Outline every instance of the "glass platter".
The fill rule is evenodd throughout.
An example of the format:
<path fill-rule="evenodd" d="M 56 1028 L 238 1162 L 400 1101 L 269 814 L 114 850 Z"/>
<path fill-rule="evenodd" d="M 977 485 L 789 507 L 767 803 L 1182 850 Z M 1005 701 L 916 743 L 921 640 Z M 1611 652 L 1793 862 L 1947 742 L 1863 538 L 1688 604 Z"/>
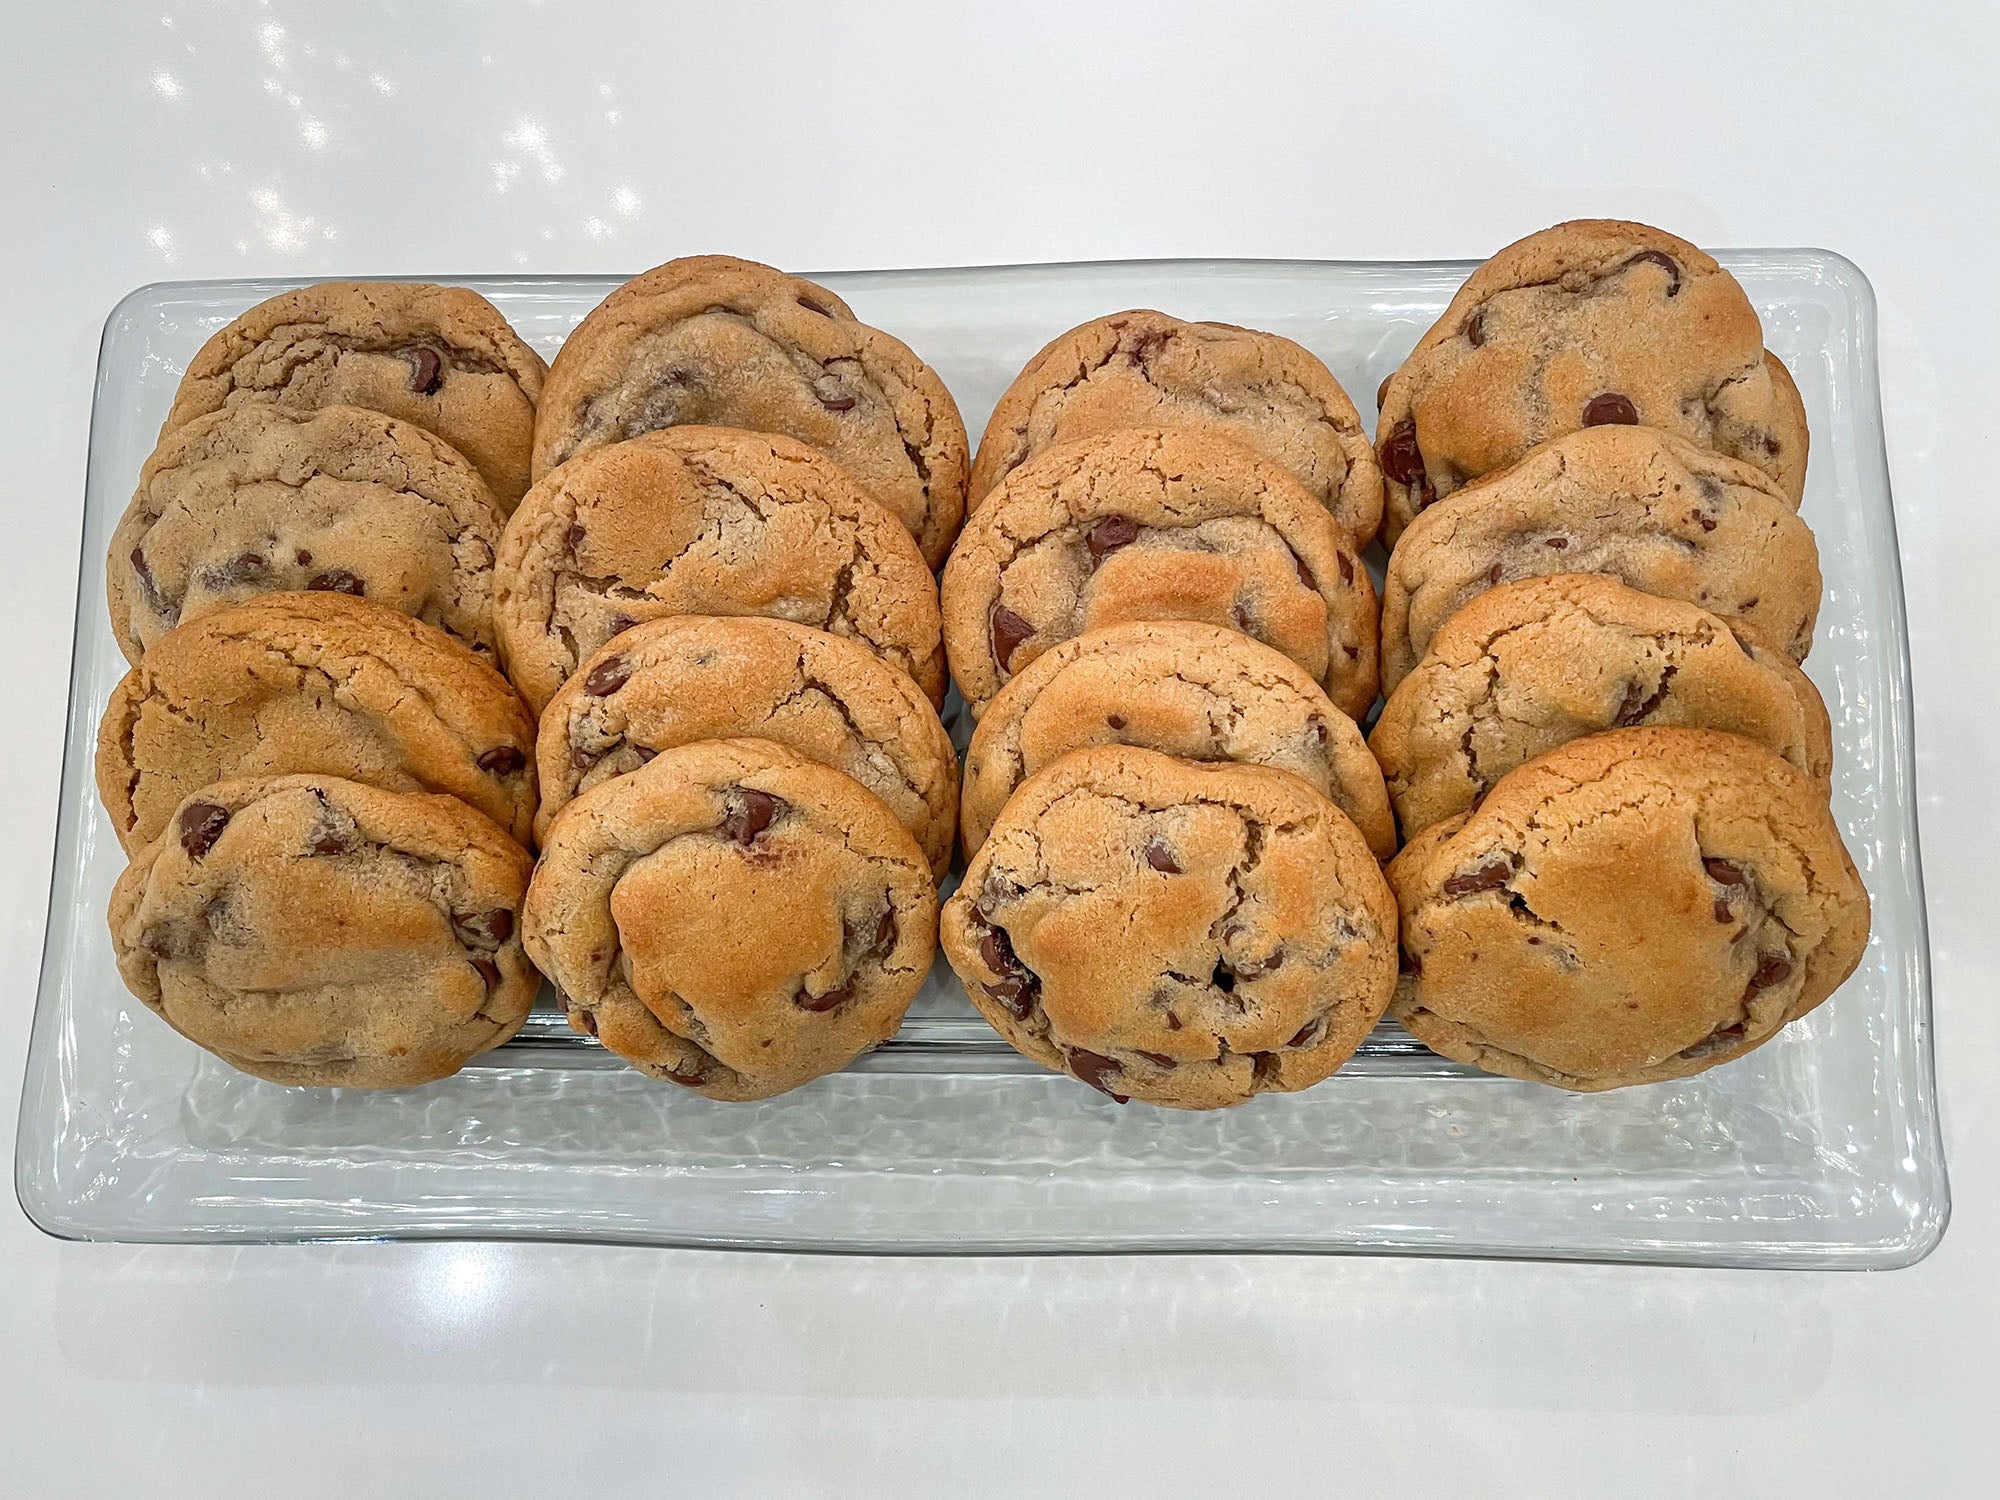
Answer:
<path fill-rule="evenodd" d="M 125 666 L 106 623 L 102 555 L 187 361 L 210 333 L 288 281 L 155 284 L 126 296 L 107 320 L 95 384 L 73 666 L 50 912 L 20 1120 L 15 1178 L 22 1206 L 51 1235 L 116 1241 L 267 1242 L 338 1238 L 533 1238 L 883 1253 L 1179 1251 L 1398 1252 L 1760 1266 L 1893 1267 L 1918 1261 L 1940 1238 L 1949 1213 L 1931 1055 L 1929 967 L 1917 840 L 1908 647 L 1877 384 L 1874 295 L 1854 265 L 1826 251 L 1726 252 L 1805 397 L 1814 443 L 1804 514 L 1818 533 L 1826 590 L 1810 671 L 1835 722 L 1834 812 L 1874 900 L 1874 935 L 1859 971 L 1827 1005 L 1745 1060 L 1687 1080 L 1586 1097 L 1476 1074 L 1436 1058 L 1389 1026 L 1327 1084 L 1208 1115 L 1126 1106 L 1035 1068 L 996 1040 L 940 962 L 898 1039 L 843 1073 L 759 1105 L 716 1104 L 628 1072 L 544 1007 L 518 1039 L 447 1082 L 404 1094 L 288 1090 L 233 1073 L 150 1017 L 119 983 L 102 915 L 123 855 L 91 786 L 95 723 Z M 1105 311 L 1141 306 L 1283 332 L 1323 357 L 1372 422 L 1372 394 L 1447 302 L 1470 264 L 1184 261 L 849 273 L 816 277 L 935 365 L 957 398 L 974 439 L 1014 371 L 1054 333 Z M 548 357 L 618 277 L 466 278 Z"/>

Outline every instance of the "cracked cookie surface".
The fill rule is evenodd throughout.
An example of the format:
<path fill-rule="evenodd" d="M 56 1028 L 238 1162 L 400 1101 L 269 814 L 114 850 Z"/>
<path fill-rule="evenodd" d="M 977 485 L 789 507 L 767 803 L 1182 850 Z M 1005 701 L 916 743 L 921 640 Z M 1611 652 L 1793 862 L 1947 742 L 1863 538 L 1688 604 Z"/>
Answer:
<path fill-rule="evenodd" d="M 1757 740 L 1824 785 L 1831 775 L 1831 730 L 1825 706 L 1809 679 L 1787 657 L 1698 606 L 1645 594 L 1599 575 L 1554 575 L 1503 584 L 1474 598 L 1433 634 L 1423 659 L 1391 694 L 1369 739 L 1405 837 L 1472 807 L 1509 771 L 1563 743 L 1606 729 L 1648 724 L 1722 730 Z"/>
<path fill-rule="evenodd" d="M 1765 747 L 1735 735 L 1697 728 L 1622 728 L 1576 740 L 1511 772 L 1474 811 L 1420 833 L 1388 868 L 1402 912 L 1403 971 L 1390 1013 L 1419 1040 L 1447 1057 L 1506 1075 L 1587 1092 L 1692 1075 L 1751 1050 L 1833 994 L 1862 958 L 1869 926 L 1869 900 L 1829 813 L 1823 787 Z"/>
<path fill-rule="evenodd" d="M 980 721 L 967 752 L 962 807 L 963 840 L 968 855 L 977 851 L 1009 796 L 1024 779 L 1069 751 L 1095 744 L 1130 744 L 1187 759 L 1268 765 L 1299 775 L 1348 814 L 1379 859 L 1395 853 L 1395 828 L 1380 770 L 1356 726 L 1295 662 L 1238 632 L 1193 622 L 1135 622 L 1090 632 L 1052 647 L 999 691 Z"/>
<path fill-rule="evenodd" d="M 504 514 L 527 489 L 535 416 L 548 368 L 491 304 L 471 290 L 424 283 L 324 282 L 288 291 L 257 305 L 209 339 L 189 365 L 162 430 L 162 438 L 208 413 L 244 404 L 272 404 L 301 413 L 336 404 L 366 407 L 423 427 L 463 455 L 480 473 Z"/>
<path fill-rule="evenodd" d="M 697 256 L 669 262 L 618 287 L 572 332 L 554 361 L 535 432 L 535 479 L 573 455 L 651 431 L 683 424 L 741 428 L 798 439 L 836 461 L 906 527 L 933 568 L 942 564 L 963 517 L 968 461 L 967 435 L 954 401 L 937 374 L 900 341 L 855 319 L 846 304 L 822 287 L 763 265 L 723 256 Z"/>
<path fill-rule="evenodd" d="M 753 737 L 773 741 L 852 777 L 887 804 L 925 852 L 934 878 L 942 879 L 949 868 L 957 806 L 957 758 L 951 741 L 932 706 L 911 680 L 856 642 L 781 620 L 753 617 L 680 616 L 648 622 L 621 634 L 582 664 L 544 711 L 537 743 L 542 801 L 535 824 L 542 833 L 570 799 L 646 762 L 662 750 L 701 740 Z"/>
<path fill-rule="evenodd" d="M 1095 628 L 1137 620 L 1196 620 L 1239 631 L 1277 649 L 1305 668 L 1343 712 L 1357 718 L 1374 702 L 1377 684 L 1376 601 L 1372 583 L 1345 534 L 1289 472 L 1231 440 L 1192 429 L 1129 429 L 1052 447 L 1012 472 L 971 517 L 942 577 L 945 640 L 954 677 L 975 716 L 1006 683 L 1053 645 Z"/>
<path fill-rule="evenodd" d="M 1132 427 L 1193 427 L 1227 435 L 1290 471 L 1333 517 L 1357 547 L 1365 547 L 1378 528 L 1382 507 L 1382 475 L 1353 403 L 1324 364 L 1302 346 L 1282 336 L 1218 323 L 1190 322 L 1141 308 L 1098 318 L 1058 336 L 1029 361 L 995 406 L 973 464 L 970 492 L 972 509 L 1012 470 L 1050 445 Z"/>
<path fill-rule="evenodd" d="M 1637 423 L 1657 427 L 1760 469 L 1795 509 L 1803 493 L 1808 443 L 1805 414 L 1796 386 L 1780 361 L 1763 348 L 1759 318 L 1739 284 L 1707 254 L 1662 230 L 1623 221 L 1583 220 L 1554 226 L 1506 247 L 1476 270 L 1381 392 L 1377 440 L 1386 493 L 1385 538 L 1392 544 L 1417 514 L 1479 476 L 1511 464 L 1538 443 L 1592 425 Z"/>
<path fill-rule="evenodd" d="M 583 453 L 536 484 L 509 522 L 500 547 L 495 614 L 506 671 L 538 714 L 585 658 L 632 624 L 669 615 L 758 615 L 782 618 L 856 640 L 911 677 L 936 705 L 946 691 L 936 583 L 909 533 L 831 460 L 791 438 L 731 429 L 682 425 Z"/>
<path fill-rule="evenodd" d="M 936 894 L 923 853 L 884 803 L 849 777 L 770 741 L 737 738 L 680 745 L 568 802 L 550 828 L 523 915 L 527 949 L 559 989 L 572 1024 L 647 1074 L 718 1100 L 769 1098 L 832 1071 L 894 1034 L 928 971 L 936 942 Z"/>
<path fill-rule="evenodd" d="M 240 1070 L 277 1083 L 380 1089 L 412 1086 L 445 1077 L 514 1034 L 527 1016 L 540 982 L 515 932 L 532 860 L 489 819 L 452 797 L 386 791 L 331 776 L 230 779 L 205 787 L 183 802 L 158 838 L 139 853 L 113 890 L 109 922 L 120 972 L 133 994 L 182 1034 Z"/>
<path fill-rule="evenodd" d="M 1654 429 L 1618 426 L 1587 429 L 1545 444 L 1514 465 L 1471 484 L 1451 503 L 1425 512 L 1407 529 L 1388 561 L 1383 594 L 1381 663 L 1384 688 L 1392 694 L 1446 620 L 1479 594 L 1503 582 L 1558 573 L 1601 573 L 1646 593 L 1693 603 L 1718 615 L 1738 619 L 1797 663 L 1810 648 L 1822 588 L 1814 535 L 1761 472 Z"/>
<path fill-rule="evenodd" d="M 942 914 L 941 943 L 974 1004 L 1009 1044 L 1044 1066 L 1070 1074 L 1111 1096 L 1183 1108 L 1214 1108 L 1240 1103 L 1260 1092 L 1300 1090 L 1326 1078 L 1351 1056 L 1384 1010 L 1395 983 L 1396 909 L 1378 863 L 1351 822 L 1300 778 L 1266 766 L 1192 763 L 1131 746 L 1094 746 L 1068 754 L 1024 782 L 1000 815 Z"/>
<path fill-rule="evenodd" d="M 412 424 L 355 406 L 305 411 L 251 402 L 198 418 L 164 438 L 142 469 L 136 492 L 115 530 L 107 559 L 107 596 L 115 636 L 132 664 L 169 629 L 214 610 L 272 591 L 323 591 L 363 597 L 443 629 L 480 651 L 493 651 L 493 569 L 503 520 L 490 491 L 471 464 L 437 437 Z"/>
<path fill-rule="evenodd" d="M 524 844 L 531 837 L 536 803 L 533 720 L 509 684 L 489 665 L 443 632 L 378 605 L 334 593 L 269 594 L 202 617 L 165 634 L 115 689 L 100 725 L 96 757 L 97 791 L 126 850 L 133 854 L 159 835 L 182 800 L 208 783 L 231 777 L 328 774 L 393 791 L 447 793 L 466 801 Z"/>

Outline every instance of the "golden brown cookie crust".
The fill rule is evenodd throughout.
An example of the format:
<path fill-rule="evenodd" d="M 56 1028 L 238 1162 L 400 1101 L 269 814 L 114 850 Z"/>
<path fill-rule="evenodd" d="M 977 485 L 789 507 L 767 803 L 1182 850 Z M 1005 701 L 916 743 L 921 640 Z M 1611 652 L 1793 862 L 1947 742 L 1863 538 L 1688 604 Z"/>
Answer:
<path fill-rule="evenodd" d="M 1382 677 L 1392 694 L 1445 621 L 1484 590 L 1523 577 L 1585 572 L 1605 573 L 1642 592 L 1683 600 L 1743 622 L 1796 662 L 1809 651 L 1822 587 L 1813 533 L 1761 472 L 1654 429 L 1606 425 L 1577 432 L 1543 445 L 1509 468 L 1483 478 L 1414 521 L 1390 556 L 1382 595 Z"/>
<path fill-rule="evenodd" d="M 1297 774 L 1346 812 L 1380 860 L 1395 853 L 1395 828 L 1381 772 L 1354 722 L 1336 708 L 1307 672 L 1279 653 L 1233 630 L 1191 622 L 1135 622 L 1086 633 L 1049 649 L 996 695 L 973 735 L 967 754 L 962 812 L 963 841 L 968 856 L 978 850 L 1008 797 L 1030 775 L 1072 750 L 1095 744 L 1128 744 L 1193 760 L 1262 764 Z"/>
<path fill-rule="evenodd" d="M 1831 728 L 1821 696 L 1797 666 L 1750 633 L 1694 605 L 1638 592 L 1602 575 L 1561 574 L 1501 584 L 1466 604 L 1432 637 L 1424 657 L 1390 696 L 1369 739 L 1405 837 L 1471 808 L 1510 770 L 1568 741 L 1609 728 L 1651 724 L 1722 730 L 1760 741 L 1824 786 L 1831 774 Z"/>
<path fill-rule="evenodd" d="M 527 948 L 561 992 L 572 1023 L 645 1073 L 720 1100 L 767 1098 L 831 1072 L 893 1035 L 930 966 L 935 944 L 936 895 L 923 854 L 886 806 L 849 777 L 767 740 L 739 739 L 682 744 L 572 800 L 551 825 L 523 914 Z"/>
<path fill-rule="evenodd" d="M 1296 775 L 1263 766 L 1193 763 L 1128 746 L 1096 746 L 1069 753 L 1021 784 L 943 911 L 941 941 L 971 1000 L 1010 1044 L 1047 1068 L 1068 1072 L 1110 1095 L 1185 1109 L 1238 1104 L 1260 1092 L 1300 1090 L 1326 1078 L 1352 1054 L 1382 1013 L 1394 985 L 1395 907 L 1377 862 L 1347 817 Z"/>
<path fill-rule="evenodd" d="M 182 1034 L 240 1070 L 277 1083 L 375 1089 L 407 1087 L 440 1079 L 512 1036 L 526 1018 L 540 984 L 515 931 L 532 864 L 528 853 L 483 816 L 453 797 L 385 791 L 335 777 L 289 776 L 224 780 L 187 798 L 158 838 L 139 853 L 113 890 L 109 918 L 118 967 L 131 992 Z"/>
<path fill-rule="evenodd" d="M 493 566 L 503 520 L 489 489 L 468 460 L 419 426 L 359 407 L 332 406 L 310 411 L 251 401 L 195 419 L 165 437 L 142 469 L 137 489 L 116 530 L 107 557 L 107 596 L 114 634 L 132 664 L 169 629 L 206 613 L 269 592 L 322 591 L 361 596 L 439 627 L 484 653 L 493 651 Z"/>
<path fill-rule="evenodd" d="M 1236 629 L 1281 651 L 1309 671 L 1343 712 L 1358 718 L 1374 701 L 1377 684 L 1376 600 L 1370 579 L 1345 535 L 1290 473 L 1225 437 L 1190 429 L 1132 429 L 1052 447 L 1012 472 L 970 519 L 942 578 L 945 638 L 954 678 L 976 716 L 1007 681 L 1050 647 L 1093 628 L 1136 620 L 1190 619 Z"/>
<path fill-rule="evenodd" d="M 1869 929 L 1869 901 L 1826 806 L 1824 788 L 1765 747 L 1735 735 L 1693 728 L 1618 728 L 1574 741 L 1503 777 L 1476 811 L 1436 825 L 1414 839 L 1388 868 L 1402 912 L 1403 974 L 1391 1012 L 1414 1036 L 1445 1056 L 1502 1074 L 1587 1091 L 1688 1076 L 1750 1051 L 1832 994 L 1860 962 Z"/>
<path fill-rule="evenodd" d="M 191 362 L 161 432 L 162 439 L 202 415 L 243 404 L 268 403 L 301 413 L 332 405 L 364 406 L 422 427 L 465 456 L 481 474 L 504 515 L 527 489 L 534 422 L 548 368 L 491 303 L 468 289 L 424 283 L 324 282 L 295 289 L 262 302 L 210 338 Z"/>
<path fill-rule="evenodd" d="M 1185 321 L 1155 310 L 1135 309 L 1098 318 L 1058 336 L 1031 359 L 996 405 L 974 460 L 970 490 L 972 509 L 1011 471 L 1046 447 L 1129 427 L 1195 427 L 1227 435 L 1290 471 L 1330 513 L 1357 548 L 1366 546 L 1379 526 L 1383 498 L 1380 468 L 1353 403 L 1325 365 L 1301 345 L 1278 335 L 1219 323 Z"/>
<path fill-rule="evenodd" d="M 1657 427 L 1762 470 L 1795 509 L 1803 493 L 1808 445 L 1804 409 L 1789 374 L 1763 347 L 1758 315 L 1733 277 L 1699 249 L 1661 230 L 1626 221 L 1580 220 L 1551 227 L 1505 248 L 1475 271 L 1381 392 L 1377 439 L 1386 492 L 1385 538 L 1392 546 L 1419 512 L 1478 477 L 1513 463 L 1536 444 L 1597 423 L 1638 423 Z"/>
<path fill-rule="evenodd" d="M 499 672 L 443 632 L 366 600 L 330 593 L 269 594 L 192 621 L 164 635 L 114 691 L 100 726 L 96 759 L 98 793 L 128 854 L 137 852 L 164 830 L 175 807 L 205 784 L 238 776 L 329 774 L 394 791 L 445 793 L 461 798 L 525 844 L 531 837 L 536 804 L 533 719 Z"/>
<path fill-rule="evenodd" d="M 763 265 L 724 256 L 697 256 L 669 262 L 615 289 L 570 335 L 553 364 L 536 431 L 534 477 L 538 480 L 571 456 L 645 432 L 683 424 L 742 428 L 793 437 L 838 462 L 909 530 L 933 568 L 942 564 L 963 517 L 968 459 L 967 435 L 954 401 L 937 374 L 900 341 L 855 319 L 850 309 L 826 289 Z"/>
<path fill-rule="evenodd" d="M 538 713 L 582 661 L 624 628 L 649 619 L 686 614 L 772 616 L 855 639 L 913 678 L 936 705 L 944 698 L 945 674 L 935 580 L 909 534 L 832 460 L 789 438 L 733 429 L 681 425 L 582 453 L 537 483 L 506 526 L 497 573 L 496 620 L 507 673 Z"/>
<path fill-rule="evenodd" d="M 573 797 L 643 764 L 661 750 L 702 740 L 750 737 L 770 740 L 847 774 L 884 801 L 926 852 L 934 879 L 949 869 L 957 807 L 957 755 L 934 709 L 913 682 L 856 642 L 786 621 L 755 617 L 679 616 L 652 621 L 620 634 L 581 665 L 542 715 L 538 745 L 542 798 L 535 825 L 541 833 Z"/>

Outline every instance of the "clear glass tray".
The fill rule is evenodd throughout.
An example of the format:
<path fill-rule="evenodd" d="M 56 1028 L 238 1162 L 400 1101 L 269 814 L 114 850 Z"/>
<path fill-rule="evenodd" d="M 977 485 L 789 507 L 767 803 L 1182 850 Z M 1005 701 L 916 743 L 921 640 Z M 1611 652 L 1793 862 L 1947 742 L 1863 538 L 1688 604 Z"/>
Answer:
<path fill-rule="evenodd" d="M 17 1191 L 32 1220 L 54 1235 L 105 1240 L 254 1242 L 329 1238 L 516 1237 L 874 1252 L 1373 1251 L 1779 1266 L 1884 1267 L 1913 1263 L 1938 1241 L 1949 1213 L 1931 1059 L 1928 953 L 1919 875 L 1907 639 L 1878 398 L 1873 294 L 1855 266 L 1820 250 L 1727 253 L 1806 398 L 1814 441 L 1805 513 L 1818 533 L 1827 588 L 1811 670 L 1836 723 L 1835 812 L 1875 902 L 1874 937 L 1860 970 L 1829 1004 L 1748 1059 L 1689 1080 L 1585 1097 L 1471 1073 L 1385 1028 L 1347 1069 L 1319 1088 L 1207 1116 L 1125 1106 L 1031 1066 L 993 1038 L 940 963 L 899 1039 L 846 1072 L 764 1104 L 720 1105 L 641 1078 L 540 1012 L 523 1036 L 448 1082 L 402 1095 L 286 1090 L 233 1073 L 148 1016 L 119 983 L 102 915 L 123 857 L 92 790 L 91 758 L 97 719 L 124 666 L 104 619 L 103 552 L 187 360 L 214 329 L 289 283 L 243 281 L 150 285 L 121 301 L 105 327 L 93 408 L 69 722 L 48 929 L 18 1137 Z M 1363 408 L 1471 267 L 1465 264 L 1154 262 L 841 274 L 819 278 L 939 368 L 976 438 L 994 401 L 1023 361 L 1056 331 L 1111 310 L 1141 305 L 1284 332 L 1321 355 Z M 467 279 L 547 355 L 615 282 L 609 277 Z"/>

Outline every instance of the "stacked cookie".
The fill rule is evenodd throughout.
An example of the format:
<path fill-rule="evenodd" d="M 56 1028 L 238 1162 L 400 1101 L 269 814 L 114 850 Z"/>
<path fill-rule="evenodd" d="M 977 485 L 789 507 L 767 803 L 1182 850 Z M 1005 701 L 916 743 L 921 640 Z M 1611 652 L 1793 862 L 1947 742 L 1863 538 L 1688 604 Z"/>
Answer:
<path fill-rule="evenodd" d="M 180 1032 L 247 1072 L 285 1083 L 397 1088 L 446 1076 L 521 1027 L 540 982 L 517 935 L 535 811 L 534 722 L 495 665 L 494 568 L 504 517 L 524 491 L 544 365 L 485 300 L 461 289 L 404 284 L 323 284 L 272 298 L 215 335 L 192 362 L 110 550 L 107 587 L 114 631 L 133 668 L 113 694 L 99 733 L 97 784 L 131 864 L 114 889 L 109 920 L 120 969 L 133 993 Z"/>
<path fill-rule="evenodd" d="M 1209 1109 L 1320 1082 L 1349 1057 L 1382 1013 L 1394 984 L 1395 909 L 1377 861 L 1393 852 L 1395 834 L 1382 779 L 1354 721 L 1377 697 L 1377 598 L 1359 556 L 1380 523 L 1382 479 L 1352 404 L 1328 371 L 1302 347 L 1270 334 L 1136 310 L 1097 320 L 1057 338 L 1029 363 L 996 407 L 972 469 L 972 510 L 942 575 L 943 630 L 953 676 L 978 724 L 968 751 L 961 823 L 968 870 L 943 913 L 941 942 L 975 1006 L 1014 1048 L 1111 1096 Z"/>
<path fill-rule="evenodd" d="M 1381 393 L 1377 443 L 1388 490 L 1381 671 L 1388 698 L 1371 736 L 1406 845 L 1387 870 L 1401 907 L 1403 972 L 1390 1013 L 1434 1050 L 1491 1071 L 1586 1090 L 1690 1075 L 1747 1052 L 1826 998 L 1857 965 L 1868 934 L 1868 901 L 1828 809 L 1831 740 L 1825 707 L 1798 665 L 1810 649 L 1821 586 L 1814 536 L 1799 515 L 1808 445 L 1803 405 L 1740 285 L 1691 244 L 1638 224 L 1590 221 L 1559 226 L 1507 248 L 1475 272 Z"/>
<path fill-rule="evenodd" d="M 497 644 L 508 674 L 539 716 L 540 858 L 523 912 L 526 948 L 556 986 L 570 1022 L 646 1073 L 719 1100 L 765 1098 L 837 1069 L 894 1034 L 929 969 L 936 941 L 937 884 L 949 867 L 957 804 L 957 757 L 936 712 L 947 688 L 934 574 L 963 517 L 967 445 L 955 404 L 934 372 L 897 340 L 862 323 L 827 289 L 747 261 L 701 256 L 664 265 L 616 289 L 570 336 L 555 360 L 535 428 L 533 484 L 501 537 L 495 589 Z"/>

